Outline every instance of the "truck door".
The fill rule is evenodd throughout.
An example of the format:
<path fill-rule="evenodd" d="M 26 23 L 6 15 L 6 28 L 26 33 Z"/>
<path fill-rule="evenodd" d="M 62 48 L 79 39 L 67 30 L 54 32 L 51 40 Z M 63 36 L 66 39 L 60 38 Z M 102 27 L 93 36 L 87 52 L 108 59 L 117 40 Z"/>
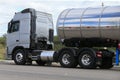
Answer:
<path fill-rule="evenodd" d="M 12 54 L 11 53 L 14 47 L 19 45 L 19 30 L 20 22 L 18 21 L 12 21 L 11 23 L 10 21 L 8 28 L 7 41 L 8 54 Z"/>

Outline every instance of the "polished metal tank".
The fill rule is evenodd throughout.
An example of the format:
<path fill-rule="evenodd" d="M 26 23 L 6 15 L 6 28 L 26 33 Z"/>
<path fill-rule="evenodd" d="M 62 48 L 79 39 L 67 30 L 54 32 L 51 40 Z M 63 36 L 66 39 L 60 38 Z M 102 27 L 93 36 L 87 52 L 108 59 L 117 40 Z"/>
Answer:
<path fill-rule="evenodd" d="M 65 39 L 76 38 L 102 38 L 102 39 L 106 38 L 114 40 L 119 40 L 120 42 L 120 6 L 111 6 L 113 7 L 106 6 L 108 7 L 93 8 L 87 7 L 89 8 L 77 8 L 67 9 L 65 10 L 59 15 L 56 27 L 57 27 L 57 29 L 58 35 L 61 41 L 64 41 Z"/>

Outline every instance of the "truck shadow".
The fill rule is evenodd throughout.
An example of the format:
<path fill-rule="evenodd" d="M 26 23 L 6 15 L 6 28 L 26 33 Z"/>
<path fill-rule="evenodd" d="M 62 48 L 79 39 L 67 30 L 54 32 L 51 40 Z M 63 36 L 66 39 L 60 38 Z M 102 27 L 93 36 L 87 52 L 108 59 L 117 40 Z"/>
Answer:
<path fill-rule="evenodd" d="M 47 65 L 41 66 L 37 65 L 36 63 L 23 65 L 17 65 L 13 62 L 0 62 L 0 64 L 8 65 L 19 66 L 27 66 L 31 67 L 29 66 L 33 67 L 31 66 L 38 67 L 47 67 L 45 68 L 49 67 L 54 68 L 59 68 L 68 69 L 72 69 L 85 70 L 99 70 L 104 71 L 102 70 L 107 71 L 120 71 L 120 66 L 114 66 L 113 68 L 109 69 L 101 69 L 97 67 L 96 69 L 84 69 L 79 66 L 78 66 L 75 68 L 65 68 L 61 67 L 59 63 L 45 64 Z"/>

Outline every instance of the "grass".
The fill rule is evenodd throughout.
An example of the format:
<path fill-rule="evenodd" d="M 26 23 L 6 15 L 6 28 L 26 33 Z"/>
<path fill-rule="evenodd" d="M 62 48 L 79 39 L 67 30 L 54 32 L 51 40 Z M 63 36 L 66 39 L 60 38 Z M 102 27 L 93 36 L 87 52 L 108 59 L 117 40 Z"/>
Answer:
<path fill-rule="evenodd" d="M 5 59 L 5 47 L 2 47 L 4 46 L 0 44 L 0 60 L 3 59 Z"/>
<path fill-rule="evenodd" d="M 59 50 L 64 47 L 65 47 L 64 44 L 63 46 L 61 42 L 60 42 L 58 37 L 56 35 L 54 38 L 54 49 L 55 51 Z"/>

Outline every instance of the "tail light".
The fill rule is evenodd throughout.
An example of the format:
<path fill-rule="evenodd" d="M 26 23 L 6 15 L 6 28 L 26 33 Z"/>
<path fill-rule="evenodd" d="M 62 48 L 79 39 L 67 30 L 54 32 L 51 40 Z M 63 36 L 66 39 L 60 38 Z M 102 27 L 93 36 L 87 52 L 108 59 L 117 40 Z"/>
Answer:
<path fill-rule="evenodd" d="M 97 51 L 96 54 L 97 57 L 101 58 L 102 56 L 102 51 Z"/>
<path fill-rule="evenodd" d="M 120 49 L 120 43 L 118 43 L 118 49 Z"/>

